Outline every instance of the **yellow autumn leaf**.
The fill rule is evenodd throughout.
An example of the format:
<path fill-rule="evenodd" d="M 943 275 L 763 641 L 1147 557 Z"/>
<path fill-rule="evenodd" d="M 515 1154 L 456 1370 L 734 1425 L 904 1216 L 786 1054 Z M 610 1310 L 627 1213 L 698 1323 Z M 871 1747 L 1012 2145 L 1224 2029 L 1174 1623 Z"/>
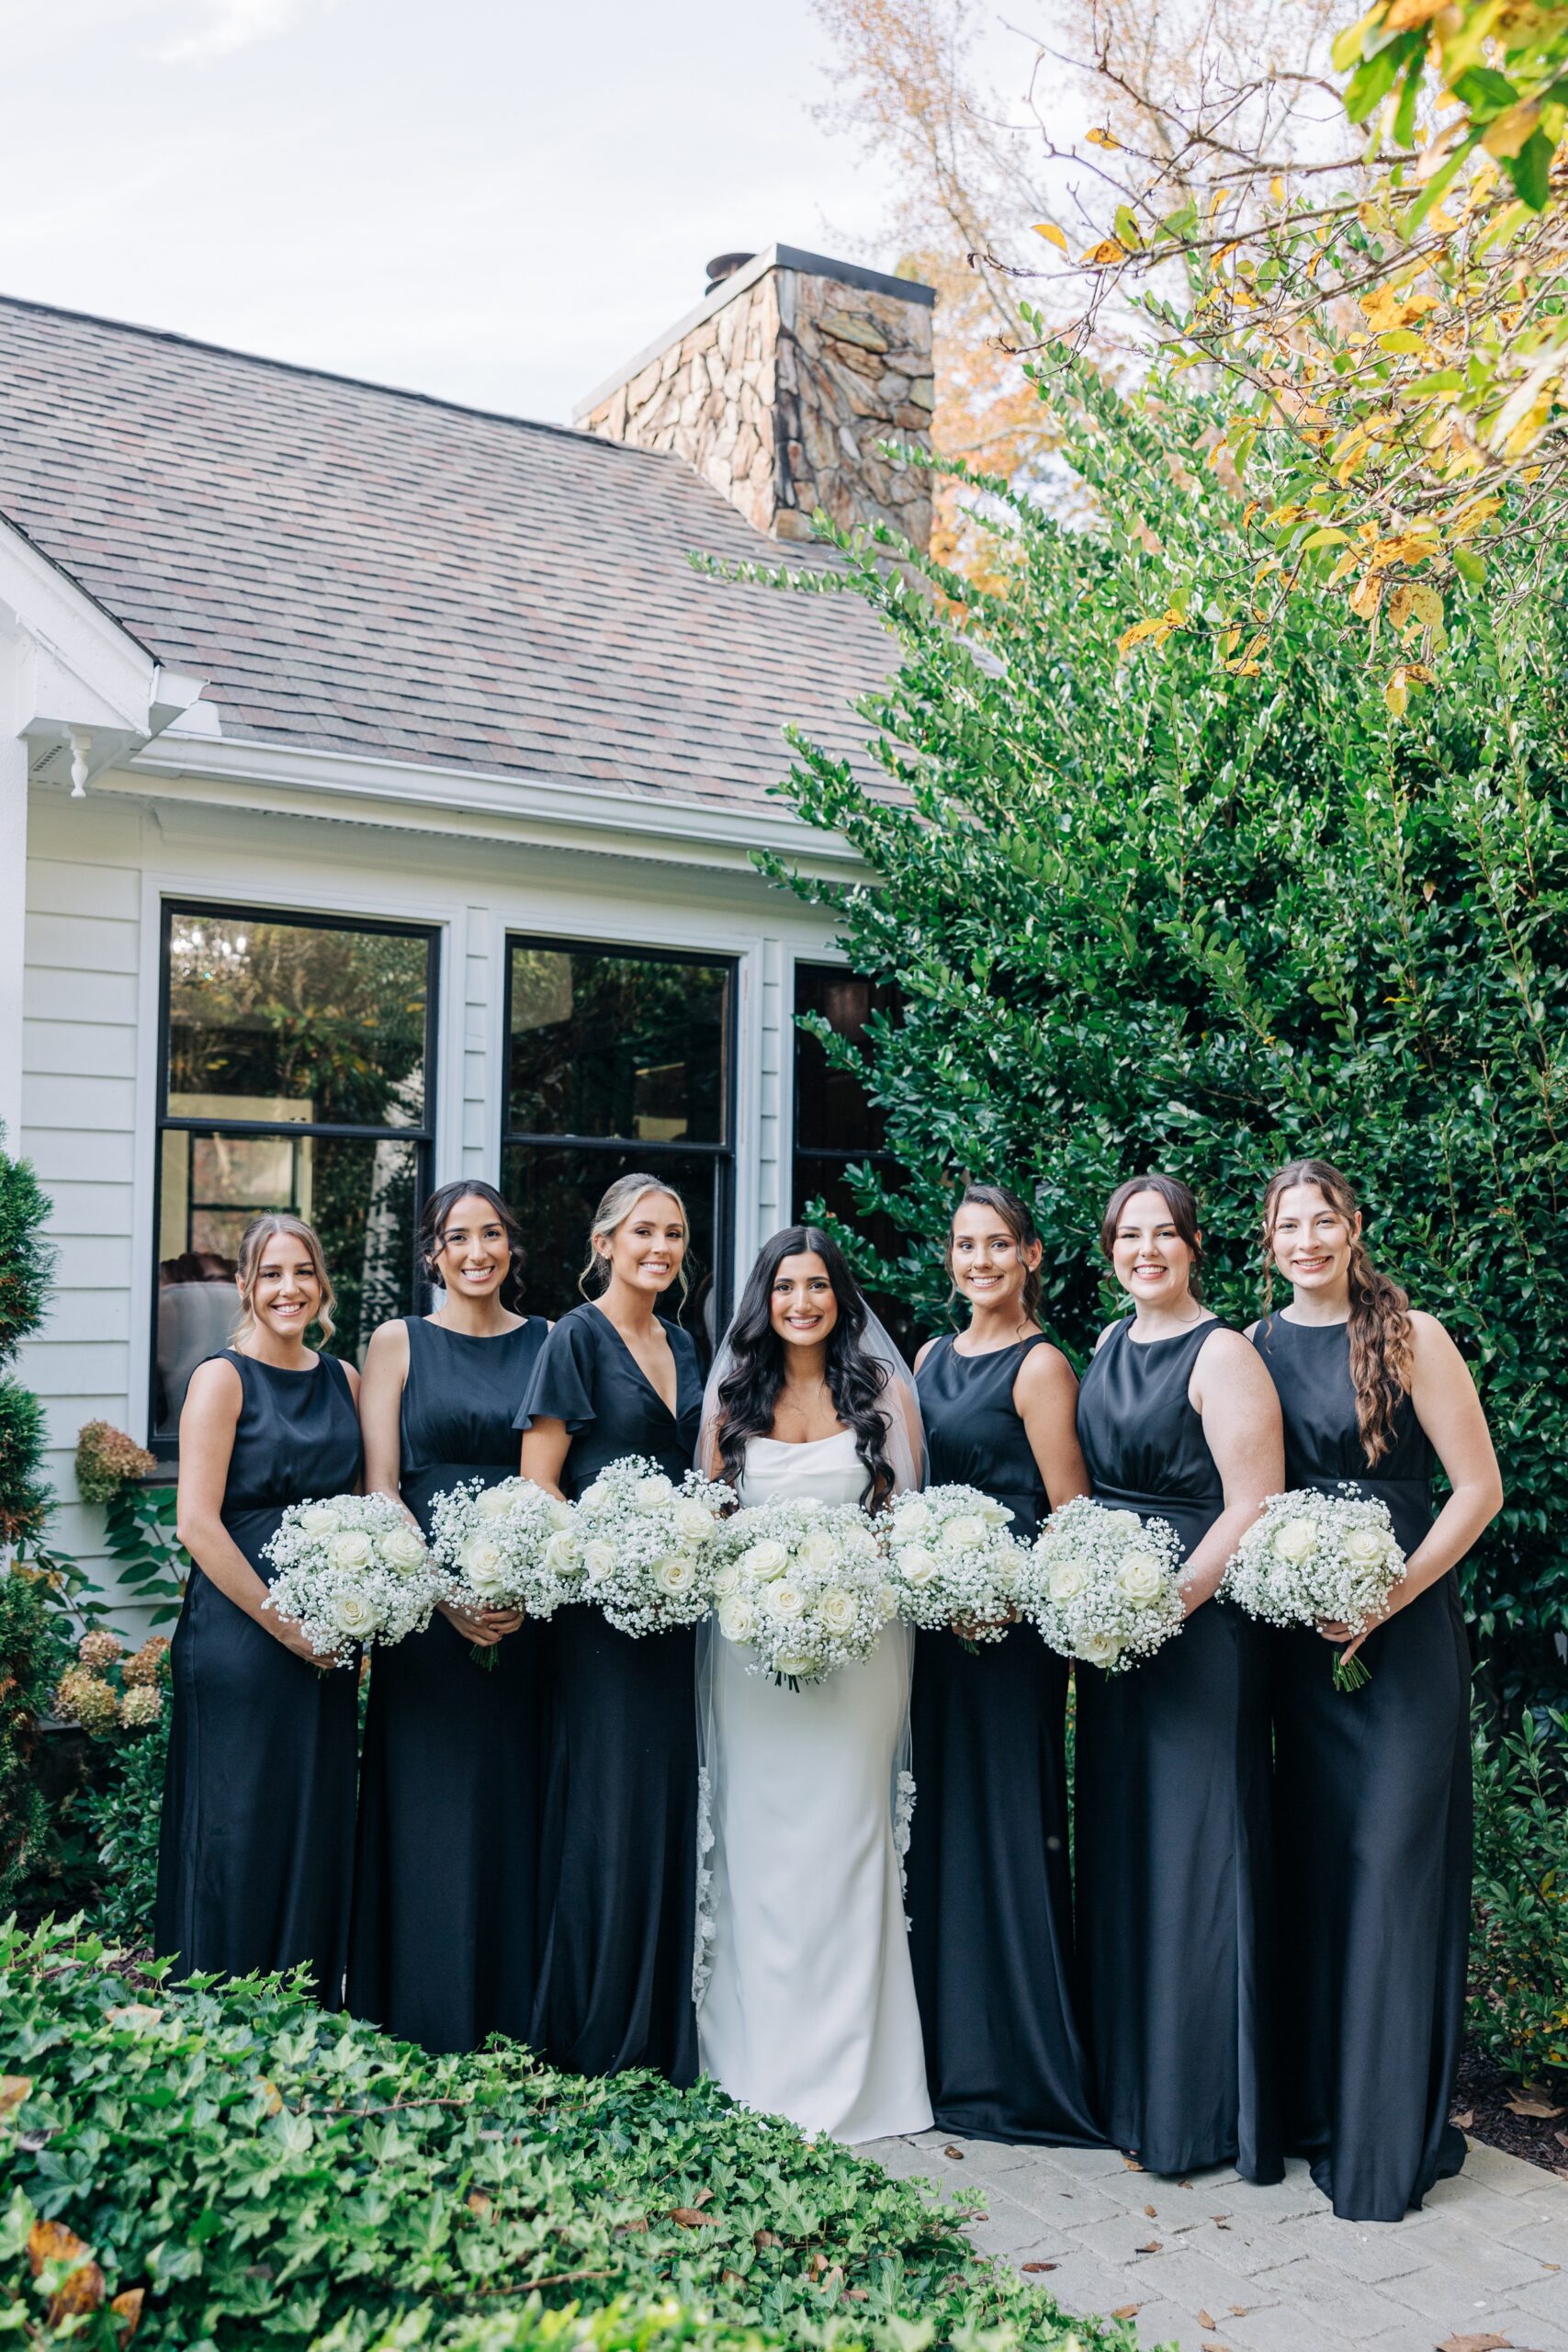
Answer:
<path fill-rule="evenodd" d="M 1387 34 L 1411 29 L 1430 22 L 1450 6 L 1450 0 L 1394 0 L 1382 22 L 1382 30 Z"/>
<path fill-rule="evenodd" d="M 1064 232 L 1056 224 L 1047 221 L 1039 221 L 1032 224 L 1033 231 L 1066 254 L 1069 253 L 1067 242 Z"/>
<path fill-rule="evenodd" d="M 1382 594 L 1382 582 L 1376 574 L 1369 572 L 1362 575 L 1349 599 L 1350 610 L 1359 618 L 1370 621 L 1377 612 Z"/>
<path fill-rule="evenodd" d="M 1270 195 L 1273 201 L 1278 204 L 1285 202 L 1286 186 L 1282 176 L 1277 175 L 1270 181 Z"/>
<path fill-rule="evenodd" d="M 1439 626 L 1443 616 L 1442 598 L 1437 591 L 1427 585 L 1405 582 L 1397 586 L 1389 599 L 1388 611 L 1391 623 L 1397 629 L 1403 629 L 1412 619 L 1425 627 Z"/>
<path fill-rule="evenodd" d="M 1117 239 L 1110 238 L 1101 241 L 1080 256 L 1082 266 L 1100 267 L 1113 266 L 1128 257 L 1126 250 Z"/>
<path fill-rule="evenodd" d="M 1086 142 L 1102 149 L 1112 151 L 1120 149 L 1122 143 L 1108 128 L 1102 126 L 1089 129 L 1085 135 Z"/>
<path fill-rule="evenodd" d="M 1301 543 L 1304 551 L 1344 543 L 1349 535 L 1343 527 L 1333 526 L 1321 526 L 1310 532 Z"/>
<path fill-rule="evenodd" d="M 1515 105 L 1495 119 L 1483 132 L 1482 143 L 1486 152 L 1496 159 L 1516 158 L 1540 124 L 1541 108 L 1540 100 L 1529 99 Z"/>
<path fill-rule="evenodd" d="M 1403 718 L 1408 706 L 1409 695 L 1405 670 L 1397 667 L 1384 685 L 1383 698 L 1390 714 L 1396 718 Z"/>

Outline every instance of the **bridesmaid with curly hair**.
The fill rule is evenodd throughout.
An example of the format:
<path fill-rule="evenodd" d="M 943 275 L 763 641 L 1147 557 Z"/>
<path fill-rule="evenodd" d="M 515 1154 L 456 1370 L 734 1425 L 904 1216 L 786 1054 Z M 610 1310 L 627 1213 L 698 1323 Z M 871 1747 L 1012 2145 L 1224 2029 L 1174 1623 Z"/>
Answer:
<path fill-rule="evenodd" d="M 1448 1332 L 1370 1261 L 1355 1190 L 1328 1162 L 1303 1159 L 1271 1177 L 1262 1204 L 1267 1271 L 1292 1284 L 1291 1303 L 1250 1329 L 1281 1399 L 1289 1486 L 1335 1492 L 1345 1482 L 1387 1505 L 1408 1565 L 1379 1623 L 1354 1640 L 1342 1624 L 1271 1632 L 1277 1849 L 1286 1862 L 1280 1874 L 1280 2057 L 1287 2145 L 1310 2158 L 1314 2178 L 1342 2219 L 1395 2221 L 1464 2162 L 1463 2135 L 1448 2120 L 1462 2029 L 1471 1881 L 1470 1656 L 1455 1570 L 1504 1502 L 1495 1454 L 1471 1374 Z M 1353 1695 L 1335 1688 L 1325 1643 L 1365 1653 L 1371 1680 Z M 1452 1491 L 1433 1517 L 1432 1468 L 1441 1467 Z"/>

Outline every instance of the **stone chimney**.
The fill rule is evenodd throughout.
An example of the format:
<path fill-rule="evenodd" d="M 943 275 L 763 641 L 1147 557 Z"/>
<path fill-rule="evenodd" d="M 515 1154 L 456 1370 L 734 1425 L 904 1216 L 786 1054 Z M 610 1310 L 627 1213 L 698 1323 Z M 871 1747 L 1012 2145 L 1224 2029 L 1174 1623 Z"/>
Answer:
<path fill-rule="evenodd" d="M 883 521 L 925 548 L 931 522 L 931 477 L 921 469 L 888 462 L 876 445 L 883 440 L 931 447 L 933 288 L 781 244 L 755 255 L 725 254 L 709 266 L 710 288 L 703 302 L 577 407 L 573 421 L 583 430 L 636 447 L 678 452 L 707 477 L 758 529 L 782 539 L 807 539 L 818 505 L 846 529 Z"/>

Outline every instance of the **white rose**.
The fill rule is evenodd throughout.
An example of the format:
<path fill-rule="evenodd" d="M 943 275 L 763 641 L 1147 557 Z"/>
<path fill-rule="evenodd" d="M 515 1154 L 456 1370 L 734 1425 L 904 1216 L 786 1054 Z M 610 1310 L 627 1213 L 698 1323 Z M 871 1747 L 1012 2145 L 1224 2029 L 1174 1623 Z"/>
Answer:
<path fill-rule="evenodd" d="M 783 1544 L 772 1539 L 766 1539 L 750 1545 L 741 1557 L 739 1566 L 743 1573 L 753 1578 L 767 1579 L 781 1575 L 788 1564 L 788 1553 Z"/>
<path fill-rule="evenodd" d="M 1346 1558 L 1358 1566 L 1378 1566 L 1388 1555 L 1388 1538 L 1386 1534 L 1371 1527 L 1352 1528 L 1344 1537 L 1343 1549 Z"/>
<path fill-rule="evenodd" d="M 982 1507 L 982 1515 L 987 1526 L 994 1528 L 1006 1526 L 1011 1522 L 1014 1515 L 1010 1508 L 987 1500 Z"/>
<path fill-rule="evenodd" d="M 1115 1664 L 1121 1654 L 1123 1645 L 1118 1637 L 1110 1634 L 1095 1634 L 1086 1637 L 1079 1645 L 1077 1655 L 1086 1662 L 1102 1668 L 1108 1668 Z"/>
<path fill-rule="evenodd" d="M 875 1597 L 876 1607 L 881 1616 L 886 1620 L 893 1617 L 897 1613 L 898 1597 L 892 1584 L 883 1583 L 878 1587 Z"/>
<path fill-rule="evenodd" d="M 300 1532 L 312 1540 L 319 1539 L 337 1530 L 341 1524 L 340 1513 L 333 1506 L 318 1502 L 303 1509 L 297 1522 Z"/>
<path fill-rule="evenodd" d="M 777 1672 L 795 1680 L 812 1678 L 818 1661 L 808 1654 L 798 1653 L 780 1657 L 777 1661 Z"/>
<path fill-rule="evenodd" d="M 673 1482 L 666 1476 L 660 1474 L 643 1478 L 637 1481 L 633 1490 L 633 1499 L 637 1509 L 647 1511 L 652 1511 L 660 1509 L 671 1501 L 675 1492 Z"/>
<path fill-rule="evenodd" d="M 1019 1563 L 1015 1555 L 1006 1554 L 997 1560 L 994 1566 L 995 1581 L 1002 1590 L 1012 1591 L 1019 1586 L 1021 1572 Z"/>
<path fill-rule="evenodd" d="M 694 1591 L 696 1581 L 696 1562 L 688 1555 L 671 1555 L 657 1563 L 653 1572 L 653 1579 L 658 1589 L 671 1597 L 683 1597 Z"/>
<path fill-rule="evenodd" d="M 328 1545 L 328 1556 L 333 1567 L 347 1571 L 358 1571 L 369 1566 L 374 1555 L 374 1546 L 370 1535 L 361 1531 L 350 1530 L 334 1536 Z"/>
<path fill-rule="evenodd" d="M 570 1506 L 558 1498 L 547 1497 L 547 1516 L 550 1526 L 557 1531 L 564 1531 L 570 1527 L 572 1517 Z"/>
<path fill-rule="evenodd" d="M 482 1535 L 471 1536 L 461 1547 L 457 1555 L 457 1564 L 466 1579 L 475 1591 L 482 1595 L 499 1590 L 503 1581 L 502 1552 L 497 1545 Z"/>
<path fill-rule="evenodd" d="M 377 1609 L 371 1598 L 361 1590 L 351 1589 L 334 1595 L 330 1604 L 331 1622 L 342 1632 L 356 1638 L 363 1637 L 373 1631 L 377 1622 Z"/>
<path fill-rule="evenodd" d="M 716 1600 L 723 1601 L 735 1592 L 739 1579 L 739 1570 L 735 1561 L 726 1561 L 715 1571 L 712 1580 L 712 1590 Z"/>
<path fill-rule="evenodd" d="M 615 1546 L 603 1539 L 593 1539 L 582 1547 L 581 1564 L 589 1583 L 601 1583 L 613 1573 L 616 1565 Z"/>
<path fill-rule="evenodd" d="M 894 1514 L 892 1532 L 896 1542 L 914 1537 L 927 1531 L 931 1524 L 932 1515 L 930 1507 L 919 1500 L 899 1504 Z"/>
<path fill-rule="evenodd" d="M 959 1514 L 950 1520 L 942 1531 L 941 1541 L 944 1548 L 956 1551 L 973 1550 L 983 1542 L 986 1534 L 986 1523 L 979 1514 Z"/>
<path fill-rule="evenodd" d="M 1110 1510 L 1105 1511 L 1103 1523 L 1107 1534 L 1114 1536 L 1126 1536 L 1142 1531 L 1142 1522 L 1136 1513 L 1123 1510 Z"/>
<path fill-rule="evenodd" d="M 818 1531 L 807 1537 L 798 1548 L 798 1558 L 807 1567 L 818 1572 L 829 1570 L 836 1565 L 840 1555 L 840 1547 L 834 1536 L 827 1531 Z"/>
<path fill-rule="evenodd" d="M 1118 1581 L 1122 1590 L 1134 1601 L 1144 1604 L 1151 1603 L 1158 1598 L 1164 1587 L 1165 1574 L 1159 1559 L 1150 1552 L 1132 1551 L 1124 1555 L 1118 1571 Z"/>
<path fill-rule="evenodd" d="M 1316 1528 L 1311 1518 L 1298 1517 L 1284 1522 L 1276 1529 L 1272 1541 L 1273 1549 L 1283 1558 L 1296 1564 L 1303 1563 L 1311 1557 L 1317 1548 L 1318 1540 Z"/>
<path fill-rule="evenodd" d="M 1088 1572 L 1078 1561 L 1067 1560 L 1051 1571 L 1048 1583 L 1049 1597 L 1054 1601 L 1065 1603 L 1079 1597 L 1087 1589 L 1089 1582 Z"/>
<path fill-rule="evenodd" d="M 708 1540 L 715 1532 L 716 1523 L 714 1515 L 700 1502 L 687 1498 L 680 1504 L 673 1517 L 676 1532 L 688 1541 L 702 1542 Z"/>
<path fill-rule="evenodd" d="M 544 1548 L 543 1564 L 551 1574 L 562 1574 L 573 1569 L 579 1565 L 579 1544 L 574 1535 L 562 1530 L 550 1536 Z"/>
<path fill-rule="evenodd" d="M 479 1518 L 488 1521 L 501 1518 L 508 1514 L 517 1498 L 517 1492 L 520 1482 L 509 1480 L 479 1493 L 476 1499 L 476 1513 Z"/>
<path fill-rule="evenodd" d="M 424 1543 L 412 1527 L 394 1527 L 380 1538 L 378 1546 L 381 1558 L 389 1566 L 400 1573 L 412 1573 L 423 1565 L 426 1556 Z"/>
<path fill-rule="evenodd" d="M 818 1613 L 823 1626 L 829 1634 L 841 1634 L 849 1633 L 853 1627 L 856 1616 L 855 1603 L 852 1595 L 840 1588 L 829 1588 L 821 1594 L 818 1605 Z"/>
<path fill-rule="evenodd" d="M 718 1611 L 719 1628 L 723 1636 L 734 1644 L 744 1644 L 750 1641 L 755 1629 L 756 1612 L 750 1600 L 743 1595 L 732 1594 L 724 1600 Z"/>
<path fill-rule="evenodd" d="M 803 1613 L 806 1606 L 806 1597 L 799 1588 L 786 1581 L 779 1581 L 771 1585 L 768 1595 L 768 1606 L 774 1618 L 783 1621 L 797 1620 Z"/>
<path fill-rule="evenodd" d="M 939 1564 L 934 1555 L 923 1545 L 909 1545 L 900 1553 L 898 1564 L 907 1584 L 918 1590 L 929 1586 L 939 1575 Z"/>

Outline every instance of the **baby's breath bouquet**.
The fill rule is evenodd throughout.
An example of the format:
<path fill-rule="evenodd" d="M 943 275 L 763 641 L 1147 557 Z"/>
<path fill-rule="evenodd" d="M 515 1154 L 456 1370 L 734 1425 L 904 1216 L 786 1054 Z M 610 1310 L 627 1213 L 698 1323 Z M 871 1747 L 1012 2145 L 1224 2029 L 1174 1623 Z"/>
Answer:
<path fill-rule="evenodd" d="M 611 1623 L 628 1635 L 638 1636 L 696 1622 L 712 1607 L 712 1573 L 721 1517 L 733 1499 L 729 1489 L 688 1472 L 679 1486 L 644 1456 L 626 1456 L 608 1465 L 576 1501 L 569 1537 L 577 1552 L 577 1578 L 570 1598 L 598 1605 Z"/>
<path fill-rule="evenodd" d="M 1034 1584 L 1025 1606 L 1045 1642 L 1061 1654 L 1109 1671 L 1122 1670 L 1148 1656 L 1181 1628 L 1185 1619 L 1179 1582 L 1183 1555 L 1179 1536 L 1168 1521 L 1077 1497 L 1051 1514 L 1033 1546 Z"/>
<path fill-rule="evenodd" d="M 751 1652 L 747 1668 L 795 1690 L 869 1654 L 898 1606 L 871 1519 L 856 1506 L 827 1506 L 808 1497 L 743 1508 L 724 1524 L 713 1583 L 719 1633 L 727 1640 Z"/>
<path fill-rule="evenodd" d="M 487 1610 L 521 1610 L 532 1619 L 548 1619 L 560 1603 L 574 1597 L 579 1574 L 578 1547 L 571 1534 L 571 1507 L 531 1481 L 515 1476 L 493 1484 L 473 1479 L 439 1494 L 431 1510 L 431 1549 L 451 1575 L 449 1600 L 473 1613 Z M 474 1661 L 489 1668 L 496 1664 L 497 1645 L 471 1645 Z"/>
<path fill-rule="evenodd" d="M 1394 1584 L 1404 1575 L 1405 1565 L 1386 1505 L 1345 1485 L 1338 1496 L 1305 1489 L 1269 1498 L 1262 1513 L 1246 1532 L 1225 1574 L 1221 1592 L 1255 1617 L 1278 1625 L 1345 1623 L 1354 1637 L 1380 1618 Z M 1337 1651 L 1333 1661 L 1333 1683 L 1343 1692 L 1363 1688 L 1371 1676 L 1359 1656 L 1348 1660 Z"/>
<path fill-rule="evenodd" d="M 446 1597 L 449 1587 L 401 1505 L 389 1495 L 375 1493 L 362 1497 L 346 1495 L 290 1506 L 264 1554 L 277 1570 L 263 1606 L 299 1623 L 319 1653 L 350 1664 L 356 1645 L 395 1643 L 427 1625 L 436 1601 Z"/>
<path fill-rule="evenodd" d="M 900 1497 L 883 1519 L 880 1529 L 888 1580 L 897 1595 L 899 1614 L 928 1630 L 956 1625 L 969 1643 L 1001 1641 L 1025 1597 L 1032 1564 L 1026 1548 L 1007 1531 L 1013 1512 L 971 1486 L 950 1483 Z"/>

